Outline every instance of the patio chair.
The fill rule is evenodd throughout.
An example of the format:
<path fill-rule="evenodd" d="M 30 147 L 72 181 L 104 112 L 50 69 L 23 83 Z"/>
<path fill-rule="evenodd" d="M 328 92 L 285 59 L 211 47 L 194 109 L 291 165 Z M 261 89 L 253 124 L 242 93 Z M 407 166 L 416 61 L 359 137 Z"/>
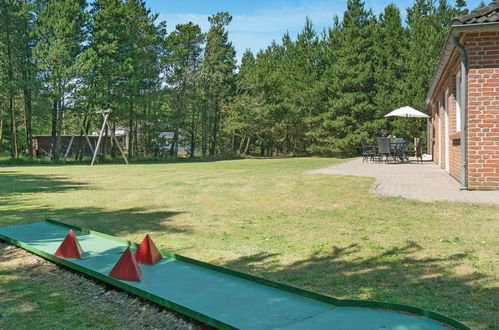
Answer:
<path fill-rule="evenodd" d="M 401 162 L 408 161 L 408 156 L 406 153 L 408 145 L 409 147 L 410 141 L 406 140 L 402 138 L 395 138 L 391 144 L 390 142 L 391 151 L 394 158 L 400 160 Z"/>
<path fill-rule="evenodd" d="M 422 138 L 417 138 L 416 147 L 416 160 L 420 159 L 421 163 L 423 162 L 423 151 Z"/>
<path fill-rule="evenodd" d="M 362 149 L 362 153 L 363 161 L 374 160 L 377 156 L 377 146 L 375 145 L 368 145 L 365 139 L 366 138 L 361 138 Z"/>
<path fill-rule="evenodd" d="M 384 156 L 385 157 L 385 163 L 387 163 L 389 158 L 392 157 L 395 162 L 397 161 L 395 156 L 391 149 L 390 145 L 390 141 L 389 138 L 382 138 L 378 137 L 377 139 L 378 153 L 378 161 L 382 161 Z"/>
<path fill-rule="evenodd" d="M 416 157 L 416 161 L 420 160 L 422 163 L 422 156 L 423 152 L 422 139 L 420 138 L 414 138 L 415 142 L 414 149 L 410 150 L 406 150 L 405 153 L 408 157 Z"/>
<path fill-rule="evenodd" d="M 394 138 L 393 141 L 393 143 L 403 143 L 406 141 L 402 138 Z"/>
<path fill-rule="evenodd" d="M 410 150 L 408 150 L 409 144 L 410 146 L 410 142 L 411 141 L 407 140 L 400 146 L 399 152 L 398 150 L 399 154 L 398 155 L 401 160 L 401 161 L 405 161 L 409 162 Z"/>
<path fill-rule="evenodd" d="M 406 148 L 405 153 L 408 157 L 414 157 L 416 156 L 416 152 L 415 148 L 417 139 L 415 137 L 414 141 L 415 145 L 414 143 L 413 148 Z M 407 144 L 410 145 L 410 143 Z"/>

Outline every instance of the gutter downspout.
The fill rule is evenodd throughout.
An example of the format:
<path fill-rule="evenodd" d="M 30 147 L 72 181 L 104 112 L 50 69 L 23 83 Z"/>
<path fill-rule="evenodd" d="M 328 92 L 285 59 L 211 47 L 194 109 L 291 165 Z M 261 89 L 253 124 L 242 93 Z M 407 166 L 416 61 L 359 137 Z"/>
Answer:
<path fill-rule="evenodd" d="M 427 134 L 426 139 L 427 141 L 426 146 L 426 153 L 429 154 L 430 154 L 430 119 L 431 117 L 427 118 L 426 119 L 426 126 Z"/>
<path fill-rule="evenodd" d="M 466 50 L 460 42 L 458 37 L 454 36 L 453 39 L 453 43 L 458 50 L 459 48 L 461 61 L 460 76 L 461 81 L 460 92 L 461 100 L 458 101 L 461 103 L 460 111 L 461 109 L 461 183 L 460 190 L 468 190 L 468 177 L 467 172 L 468 168 L 467 159 L 467 69 L 468 71 L 467 54 Z"/>

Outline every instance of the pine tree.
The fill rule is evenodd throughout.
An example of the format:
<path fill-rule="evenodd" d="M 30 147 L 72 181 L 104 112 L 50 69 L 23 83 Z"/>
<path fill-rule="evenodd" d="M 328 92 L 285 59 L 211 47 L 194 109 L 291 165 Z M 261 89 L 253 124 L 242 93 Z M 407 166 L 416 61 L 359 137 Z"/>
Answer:
<path fill-rule="evenodd" d="M 60 143 L 64 114 L 68 107 L 66 100 L 70 99 L 72 94 L 75 90 L 75 80 L 78 76 L 79 67 L 81 63 L 79 60 L 86 37 L 86 25 L 87 21 L 86 2 L 82 0 L 53 0 L 42 2 L 35 26 L 35 31 L 38 41 L 33 51 L 34 57 L 46 91 L 52 103 L 52 112 L 51 127 L 52 142 L 51 151 L 53 160 L 58 160 L 60 155 Z"/>
<path fill-rule="evenodd" d="M 284 91 L 283 93 L 284 79 L 282 73 L 285 69 L 285 46 L 278 45 L 275 41 L 264 50 L 258 52 L 256 56 L 254 74 L 254 90 L 255 100 L 257 104 L 256 111 L 256 119 L 252 127 L 253 131 L 252 137 L 248 135 L 244 154 L 248 152 L 253 144 L 258 144 L 260 148 L 260 155 L 264 156 L 271 154 L 274 144 L 279 144 L 282 140 L 284 135 L 282 131 L 282 122 L 286 120 L 287 113 L 284 103 Z M 291 42 L 286 34 L 283 39 L 286 45 Z"/>
<path fill-rule="evenodd" d="M 232 21 L 232 17 L 226 12 L 221 12 L 208 18 L 211 25 L 207 35 L 207 40 L 205 48 L 203 66 L 206 100 L 206 110 L 203 115 L 203 122 L 204 126 L 203 131 L 202 152 L 204 156 L 207 150 L 212 157 L 222 149 L 220 133 L 222 121 L 222 107 L 233 90 L 234 84 L 235 56 L 235 50 L 228 38 L 228 33 L 225 28 Z"/>
<path fill-rule="evenodd" d="M 122 112 L 125 107 L 126 101 L 124 98 L 123 81 L 127 71 L 127 67 L 125 55 L 129 46 L 124 5 L 121 0 L 97 0 L 92 3 L 89 46 L 85 54 L 87 62 L 88 70 L 85 75 L 85 82 L 86 88 L 85 95 L 88 99 L 87 105 L 89 109 L 94 111 L 111 108 Z M 119 115 L 115 112 L 114 116 Z"/>
<path fill-rule="evenodd" d="M 407 9 L 407 23 L 409 31 L 409 45 L 404 56 L 406 60 L 408 71 L 403 82 L 404 86 L 403 88 L 405 104 L 424 111 L 426 93 L 430 85 L 433 74 L 438 62 L 446 34 L 448 30 L 443 24 L 448 24 L 449 22 L 443 22 L 442 17 L 449 15 L 444 15 L 443 11 L 448 9 L 445 1 L 440 1 L 440 14 L 435 7 L 433 1 L 429 0 L 416 0 L 413 6 Z M 398 136 L 412 137 L 417 136 L 425 137 L 424 131 L 426 123 L 423 121 L 411 121 L 400 119 L 394 119 L 391 123 L 392 133 Z"/>
<path fill-rule="evenodd" d="M 231 137 L 231 152 L 234 154 L 245 154 L 250 143 L 257 133 L 255 130 L 257 126 L 258 116 L 258 109 L 261 99 L 256 93 L 256 60 L 253 54 L 250 50 L 246 50 L 243 54 L 236 78 L 236 83 L 235 94 L 230 100 L 227 107 L 224 108 L 224 122 L 223 133 Z"/>
<path fill-rule="evenodd" d="M 113 109 L 113 126 L 118 120 L 123 122 L 127 119 L 128 111 L 127 91 L 124 83 L 128 73 L 129 64 L 126 57 L 130 44 L 127 29 L 125 6 L 121 0 L 95 0 L 92 4 L 90 12 L 89 45 L 82 55 L 85 65 L 82 71 L 84 87 L 80 92 L 81 102 L 81 112 L 79 122 L 86 134 L 92 126 L 92 120 L 101 119 L 84 114 L 106 109 Z M 102 148 L 104 154 L 108 151 L 105 138 Z M 111 154 L 114 158 L 116 151 L 112 140 Z"/>
<path fill-rule="evenodd" d="M 33 155 L 32 150 L 33 137 L 33 94 L 37 92 L 39 82 L 37 78 L 37 73 L 33 61 L 33 49 L 36 41 L 32 32 L 35 17 L 34 15 L 35 5 L 30 1 L 22 1 L 22 6 L 20 18 L 18 25 L 20 29 L 22 48 L 21 58 L 22 84 L 21 84 L 23 96 L 24 116 L 24 123 L 27 154 L 30 159 Z"/>
<path fill-rule="evenodd" d="M 126 108 L 122 116 L 128 120 L 129 136 L 129 157 L 142 153 L 152 148 L 150 131 L 157 116 L 157 104 L 155 100 L 160 84 L 159 80 L 161 47 L 164 32 L 162 25 L 156 26 L 154 22 L 158 16 L 146 8 L 144 0 L 127 0 L 124 5 L 125 21 L 125 28 L 128 36 L 124 54 L 124 59 L 126 68 L 122 86 L 125 92 Z"/>
<path fill-rule="evenodd" d="M 19 150 L 18 145 L 16 116 L 14 105 L 16 91 L 20 78 L 18 74 L 19 64 L 19 57 L 15 55 L 20 52 L 20 44 L 19 35 L 16 22 L 20 11 L 20 3 L 12 1 L 4 0 L 0 4 L 1 24 L 2 28 L 0 32 L 0 46 L 2 62 L 1 68 L 2 73 L 1 77 L 2 81 L 1 85 L 5 91 L 6 106 L 9 129 L 10 149 L 10 154 L 12 158 L 17 158 Z M 3 119 L 2 124 L 3 127 Z"/>
<path fill-rule="evenodd" d="M 383 13 L 379 17 L 378 23 L 375 28 L 373 53 L 374 57 L 374 72 L 375 90 L 374 103 L 376 108 L 374 117 L 370 124 L 370 128 L 365 133 L 365 138 L 372 138 L 374 136 L 380 136 L 382 131 L 389 132 L 389 121 L 383 116 L 387 113 L 392 110 L 405 105 L 404 92 L 405 87 L 402 81 L 407 73 L 406 60 L 408 41 L 408 32 L 402 25 L 401 16 L 398 9 L 395 5 L 391 4 L 385 8 Z"/>
<path fill-rule="evenodd" d="M 310 150 L 321 154 L 338 155 L 350 155 L 356 152 L 360 137 L 368 126 L 370 121 L 374 119 L 375 115 L 373 101 L 373 65 L 371 56 L 374 20 L 370 11 L 365 10 L 364 3 L 359 0 L 348 0 L 347 5 L 347 10 L 344 14 L 343 21 L 330 31 L 330 43 L 331 50 L 329 66 L 326 70 L 323 77 L 323 83 L 331 85 L 328 89 L 328 107 L 327 112 L 324 116 L 320 133 L 316 134 L 318 143 L 311 147 Z"/>
<path fill-rule="evenodd" d="M 228 151 L 235 153 L 257 153 L 261 155 L 290 154 L 349 155 L 356 153 L 360 137 L 375 137 L 383 129 L 408 138 L 422 134 L 424 122 L 382 118 L 389 110 L 406 104 L 421 109 L 452 17 L 466 13 L 464 0 L 456 0 L 453 6 L 445 0 L 416 0 L 407 11 L 407 28 L 401 24 L 400 11 L 393 5 L 387 6 L 377 21 L 361 0 L 349 0 L 342 20 L 335 16 L 332 26 L 318 36 L 309 18 L 295 40 L 286 32 L 280 43 L 274 42 L 254 55 L 247 50 L 235 75 L 235 53 L 226 30 L 232 19 L 228 13 L 219 13 L 209 18 L 210 25 L 203 54 L 201 47 L 204 34 L 193 23 L 181 24 L 166 38 L 165 22 L 154 23 L 158 16 L 147 9 L 144 0 L 96 0 L 89 6 L 90 15 L 86 12 L 87 4 L 82 0 L 0 0 L 0 149 L 8 143 L 12 157 L 17 157 L 22 150 L 30 150 L 31 131 L 52 132 L 52 159 L 59 158 L 61 130 L 75 124 L 73 115 L 111 107 L 115 121 L 129 129 L 129 156 L 159 153 L 158 133 L 170 128 L 175 134 L 170 152 L 176 155 L 182 134 L 190 137 L 191 157 L 199 144 L 203 155 L 218 156 Z M 86 128 L 97 128 L 87 119 Z"/>
<path fill-rule="evenodd" d="M 32 106 L 33 90 L 37 88 L 36 72 L 33 66 L 32 51 L 35 40 L 32 32 L 34 16 L 34 2 L 26 0 L 21 1 L 3 0 L 0 4 L 0 19 L 2 26 L 0 33 L 0 85 L 5 93 L 5 105 L 8 115 L 8 126 L 11 156 L 17 157 L 22 150 L 31 158 L 32 130 Z M 0 109 L 0 151 L 2 148 L 4 118 Z M 21 139 L 21 133 L 24 133 L 24 139 Z"/>
<path fill-rule="evenodd" d="M 195 103 L 195 98 L 200 96 L 197 92 L 201 61 L 202 51 L 202 44 L 204 40 L 204 36 L 199 26 L 189 22 L 190 23 L 177 25 L 175 30 L 166 39 L 166 46 L 167 52 L 163 59 L 165 65 L 166 71 L 167 82 L 171 90 L 171 105 L 172 113 L 170 117 L 174 135 L 170 153 L 177 156 L 178 151 L 179 137 L 181 128 L 184 127 L 190 138 L 190 156 L 193 157 L 196 146 L 197 124 L 198 124 L 199 110 Z"/>
<path fill-rule="evenodd" d="M 308 133 L 312 124 L 312 118 L 318 114 L 323 101 L 320 98 L 318 86 L 322 71 L 320 57 L 321 56 L 319 44 L 319 40 L 310 19 L 306 18 L 305 26 L 294 42 L 282 42 L 285 49 L 285 58 L 283 67 L 283 91 L 285 99 L 285 104 L 288 114 L 282 123 L 285 123 L 283 134 L 285 134 L 283 146 L 283 152 L 286 153 L 306 152 L 309 144 L 310 145 Z"/>

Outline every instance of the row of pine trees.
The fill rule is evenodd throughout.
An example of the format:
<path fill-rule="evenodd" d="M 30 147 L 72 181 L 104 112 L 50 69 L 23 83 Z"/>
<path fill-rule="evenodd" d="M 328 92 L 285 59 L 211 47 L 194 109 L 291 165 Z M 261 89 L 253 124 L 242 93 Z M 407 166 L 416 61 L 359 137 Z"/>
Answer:
<path fill-rule="evenodd" d="M 384 132 L 407 137 L 424 136 L 424 122 L 417 120 L 387 120 L 382 116 L 391 110 L 407 104 L 423 111 L 425 96 L 440 54 L 452 17 L 466 13 L 464 0 L 451 5 L 445 0 L 417 0 L 407 11 L 404 23 L 399 8 L 390 3 L 378 17 L 359 0 L 348 0 L 343 17 L 331 17 L 331 27 L 318 32 L 308 17 L 301 32 L 295 37 L 285 33 L 281 39 L 254 54 L 249 50 L 244 53 L 239 67 L 228 32 L 232 17 L 224 11 L 209 17 L 210 29 L 204 33 L 198 25 L 190 22 L 169 27 L 150 11 L 143 0 L 95 0 L 89 4 L 84 0 L 0 0 L 0 152 L 8 152 L 12 158 L 31 157 L 32 135 L 43 134 L 52 136 L 50 155 L 55 162 L 61 157 L 61 136 L 97 130 L 100 124 L 98 118 L 86 114 L 103 109 L 113 109 L 113 126 L 126 128 L 129 135 L 128 153 L 130 157 L 156 156 L 165 151 L 175 156 L 180 146 L 186 147 L 192 156 L 222 156 L 242 154 L 275 155 L 320 155 L 343 156 L 357 153 L 360 137 L 372 138 Z M 159 132 L 173 132 L 173 140 L 166 151 Z"/>

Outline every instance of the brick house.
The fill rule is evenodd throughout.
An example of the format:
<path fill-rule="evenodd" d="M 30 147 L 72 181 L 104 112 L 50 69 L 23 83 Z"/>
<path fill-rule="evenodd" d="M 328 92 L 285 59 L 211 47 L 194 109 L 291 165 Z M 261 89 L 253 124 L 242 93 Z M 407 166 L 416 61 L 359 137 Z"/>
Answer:
<path fill-rule="evenodd" d="M 496 0 L 488 6 L 478 9 L 467 15 L 453 18 L 439 64 L 426 98 L 427 113 L 431 116 L 428 129 L 428 147 L 434 162 L 459 181 L 462 189 L 499 190 L 499 0 Z"/>

